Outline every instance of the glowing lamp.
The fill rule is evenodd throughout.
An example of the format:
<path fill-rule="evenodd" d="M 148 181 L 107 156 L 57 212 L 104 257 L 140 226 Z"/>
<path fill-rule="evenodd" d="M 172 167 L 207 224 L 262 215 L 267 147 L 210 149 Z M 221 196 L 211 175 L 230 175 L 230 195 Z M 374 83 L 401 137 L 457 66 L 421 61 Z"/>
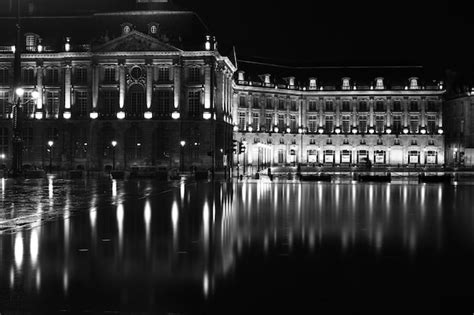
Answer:
<path fill-rule="evenodd" d="M 303 133 L 303 129 L 301 128 L 302 127 L 298 128 L 298 133 L 301 134 Z"/>
<path fill-rule="evenodd" d="M 91 119 L 97 119 L 98 117 L 98 113 L 96 112 L 91 112 L 89 115 Z"/>
<path fill-rule="evenodd" d="M 35 114 L 35 118 L 38 120 L 41 120 L 43 117 L 43 113 L 41 111 L 37 111 Z"/>
<path fill-rule="evenodd" d="M 425 128 L 422 128 L 420 131 L 421 134 L 426 134 L 426 132 L 427 132 Z"/>
<path fill-rule="evenodd" d="M 338 126 L 336 129 L 335 127 L 335 132 L 336 134 L 340 134 L 341 132 L 341 130 Z"/>
<path fill-rule="evenodd" d="M 439 128 L 441 129 L 438 129 L 438 134 L 443 134 L 444 130 L 443 132 L 443 129 Z"/>
<path fill-rule="evenodd" d="M 111 140 L 111 145 L 114 147 L 118 146 L 117 145 L 117 141 L 113 140 L 112 142 Z"/>
<path fill-rule="evenodd" d="M 181 147 L 184 147 L 186 145 L 186 141 L 182 140 L 180 142 Z"/>
<path fill-rule="evenodd" d="M 353 134 L 357 134 L 358 131 L 357 128 L 353 128 L 352 131 Z"/>
<path fill-rule="evenodd" d="M 205 111 L 203 114 L 203 118 L 206 120 L 209 120 L 212 116 L 210 112 L 209 111 Z"/>
<path fill-rule="evenodd" d="M 233 128 L 234 133 L 235 132 L 238 132 L 239 128 L 236 124 Z"/>
<path fill-rule="evenodd" d="M 288 126 L 286 129 L 287 134 L 288 133 L 292 132 L 291 131 L 291 130 Z"/>
<path fill-rule="evenodd" d="M 48 146 L 51 147 L 54 145 L 54 141 L 50 140 L 48 142 Z"/>
<path fill-rule="evenodd" d="M 404 134 L 408 134 L 409 131 L 408 128 L 404 128 L 403 131 Z"/>
<path fill-rule="evenodd" d="M 278 133 L 279 129 L 276 125 L 274 128 L 274 132 Z"/>
<path fill-rule="evenodd" d="M 387 134 L 391 134 L 392 131 L 391 128 L 386 128 L 386 132 Z"/>
<path fill-rule="evenodd" d="M 374 128 L 370 127 L 372 128 L 369 128 L 369 133 L 372 134 L 375 132 Z"/>
<path fill-rule="evenodd" d="M 38 44 L 37 46 L 37 50 L 40 54 L 41 53 L 43 52 L 43 48 L 44 48 L 42 44 Z"/>
<path fill-rule="evenodd" d="M 253 131 L 253 127 L 252 126 L 248 126 L 248 131 L 251 132 Z"/>
<path fill-rule="evenodd" d="M 63 113 L 63 118 L 67 120 L 71 118 L 71 113 L 70 111 L 66 111 L 64 112 Z"/>
<path fill-rule="evenodd" d="M 11 47 L 11 52 L 14 53 L 16 52 L 16 47 L 17 46 L 13 45 Z"/>
<path fill-rule="evenodd" d="M 15 91 L 15 92 L 18 97 L 23 97 L 23 96 L 25 92 L 26 91 L 22 88 L 17 88 Z"/>
<path fill-rule="evenodd" d="M 32 91 L 31 95 L 34 100 L 35 98 L 35 100 L 39 98 L 39 92 L 35 90 L 33 91 Z"/>
<path fill-rule="evenodd" d="M 209 51 L 210 49 L 211 51 L 211 47 L 210 36 L 208 35 L 206 35 L 205 50 Z"/>
<path fill-rule="evenodd" d="M 178 111 L 174 111 L 171 116 L 173 117 L 171 118 L 175 120 L 180 118 L 180 113 Z"/>
<path fill-rule="evenodd" d="M 319 129 L 318 127 L 318 133 L 321 134 L 325 131 L 324 130 L 321 126 Z"/>
<path fill-rule="evenodd" d="M 125 112 L 121 111 L 120 111 L 118 112 L 117 113 L 117 118 L 121 120 L 125 118 Z"/>
<path fill-rule="evenodd" d="M 152 112 L 148 111 L 147 110 L 144 114 L 144 118 L 147 119 L 151 119 L 153 115 L 152 116 Z"/>
<path fill-rule="evenodd" d="M 64 48 L 65 46 L 65 51 L 68 52 L 69 52 L 71 47 L 70 42 L 70 37 L 66 37 L 66 42 Z"/>

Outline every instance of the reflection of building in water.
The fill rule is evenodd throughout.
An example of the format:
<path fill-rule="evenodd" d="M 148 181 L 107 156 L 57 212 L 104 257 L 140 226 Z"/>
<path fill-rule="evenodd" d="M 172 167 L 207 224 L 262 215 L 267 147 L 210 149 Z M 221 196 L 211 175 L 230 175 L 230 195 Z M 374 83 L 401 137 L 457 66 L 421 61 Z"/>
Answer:
<path fill-rule="evenodd" d="M 267 66 L 258 66 L 241 62 L 243 69 L 247 66 L 251 71 L 259 73 L 276 73 L 276 79 L 269 74 L 251 76 L 240 70 L 234 88 L 234 121 L 237 140 L 247 143 L 247 152 L 240 157 L 240 162 L 259 167 L 272 165 L 287 165 L 291 163 L 341 165 L 362 164 L 368 159 L 374 164 L 391 165 L 424 164 L 431 165 L 444 164 L 444 144 L 442 112 L 442 98 L 445 91 L 442 82 L 429 80 L 419 67 L 398 68 L 315 68 L 311 70 L 302 70 Z M 299 73 L 299 78 L 292 76 Z"/>
<path fill-rule="evenodd" d="M 14 278 L 0 277 L 0 288 L 24 286 L 26 294 L 47 294 L 48 288 L 61 288 L 65 299 L 79 286 L 92 283 L 100 289 L 104 287 L 112 294 L 117 287 L 128 288 L 132 296 L 136 286 L 146 288 L 148 295 L 157 284 L 165 291 L 177 283 L 187 288 L 198 288 L 205 296 L 213 293 L 217 280 L 230 274 L 249 251 L 263 255 L 290 254 L 294 251 L 321 252 L 326 248 L 339 249 L 345 254 L 359 247 L 368 248 L 378 255 L 387 248 L 396 247 L 408 254 L 415 253 L 420 248 L 440 247 L 442 196 L 437 185 L 415 186 L 389 185 L 307 185 L 299 184 L 279 185 L 263 183 L 233 183 L 190 185 L 178 185 L 169 192 L 157 195 L 152 192 L 149 198 L 138 198 L 148 192 L 148 186 L 131 183 L 117 187 L 117 195 L 139 196 L 118 201 L 114 208 L 100 207 L 101 199 L 111 196 L 95 195 L 96 201 L 85 200 L 81 203 L 75 203 L 75 207 L 89 209 L 84 216 L 71 216 L 68 220 L 50 223 L 15 235 L 3 235 L 0 240 L 4 264 L 0 266 L 1 274 L 7 274 L 11 269 L 15 273 Z"/>

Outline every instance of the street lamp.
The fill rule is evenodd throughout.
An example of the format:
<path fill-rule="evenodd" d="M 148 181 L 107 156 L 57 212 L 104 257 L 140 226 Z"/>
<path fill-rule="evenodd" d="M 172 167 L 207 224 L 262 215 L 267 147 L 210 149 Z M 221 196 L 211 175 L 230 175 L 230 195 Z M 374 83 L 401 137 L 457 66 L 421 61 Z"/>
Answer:
<path fill-rule="evenodd" d="M 113 162 L 112 169 L 115 170 L 115 149 L 117 145 L 117 141 L 113 140 L 112 142 L 111 140 L 111 144 L 113 148 L 112 151 L 112 158 Z"/>
<path fill-rule="evenodd" d="M 49 152 L 49 173 L 52 173 L 52 164 L 53 150 L 54 142 L 55 141 L 49 140 L 47 144 L 48 144 L 49 150 L 48 148 Z"/>
<path fill-rule="evenodd" d="M 186 145 L 186 141 L 182 140 L 180 142 L 180 171 L 183 172 L 184 170 L 184 146 Z"/>

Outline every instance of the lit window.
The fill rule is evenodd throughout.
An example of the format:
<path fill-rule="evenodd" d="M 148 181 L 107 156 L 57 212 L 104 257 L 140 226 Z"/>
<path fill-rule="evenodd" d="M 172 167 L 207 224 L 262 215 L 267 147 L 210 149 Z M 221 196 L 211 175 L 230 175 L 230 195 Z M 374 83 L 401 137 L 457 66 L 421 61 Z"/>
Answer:
<path fill-rule="evenodd" d="M 153 34 L 157 34 L 158 32 L 158 26 L 154 24 L 153 23 L 150 27 L 150 33 Z"/>
<path fill-rule="evenodd" d="M 194 90 L 196 91 L 189 91 L 188 94 L 188 109 L 190 114 L 195 115 L 199 115 L 201 106 L 201 99 L 200 101 L 201 96 L 200 91 Z"/>
<path fill-rule="evenodd" d="M 158 82 L 169 82 L 170 80 L 170 69 L 167 67 L 160 67 L 158 70 Z"/>
<path fill-rule="evenodd" d="M 26 51 L 33 52 L 35 52 L 37 49 L 38 35 L 30 33 L 26 34 L 25 37 Z"/>
<path fill-rule="evenodd" d="M 376 78 L 376 87 L 374 88 L 379 89 L 384 89 L 383 78 Z"/>
<path fill-rule="evenodd" d="M 343 78 L 342 81 L 342 89 L 345 90 L 349 90 L 350 88 L 350 79 L 348 78 Z"/>
<path fill-rule="evenodd" d="M 80 117 L 88 117 L 89 107 L 88 99 L 88 95 L 87 91 L 77 91 L 75 94 L 75 113 Z"/>
<path fill-rule="evenodd" d="M 112 67 L 108 67 L 104 68 L 104 78 L 103 83 L 107 84 L 110 83 L 115 83 L 116 81 L 116 69 Z"/>
<path fill-rule="evenodd" d="M 416 89 L 420 88 L 418 86 L 418 78 L 411 78 L 409 79 L 410 83 L 410 89 Z"/>

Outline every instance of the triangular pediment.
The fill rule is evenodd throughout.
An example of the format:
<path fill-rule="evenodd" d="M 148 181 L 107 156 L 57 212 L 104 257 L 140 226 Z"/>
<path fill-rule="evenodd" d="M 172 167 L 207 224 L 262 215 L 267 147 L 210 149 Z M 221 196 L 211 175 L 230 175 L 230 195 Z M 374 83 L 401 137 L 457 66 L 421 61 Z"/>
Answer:
<path fill-rule="evenodd" d="M 113 52 L 140 51 L 167 51 L 165 52 L 181 51 L 181 50 L 173 46 L 163 42 L 153 37 L 134 30 L 127 34 L 121 36 L 105 43 L 93 49 L 97 52 Z"/>

